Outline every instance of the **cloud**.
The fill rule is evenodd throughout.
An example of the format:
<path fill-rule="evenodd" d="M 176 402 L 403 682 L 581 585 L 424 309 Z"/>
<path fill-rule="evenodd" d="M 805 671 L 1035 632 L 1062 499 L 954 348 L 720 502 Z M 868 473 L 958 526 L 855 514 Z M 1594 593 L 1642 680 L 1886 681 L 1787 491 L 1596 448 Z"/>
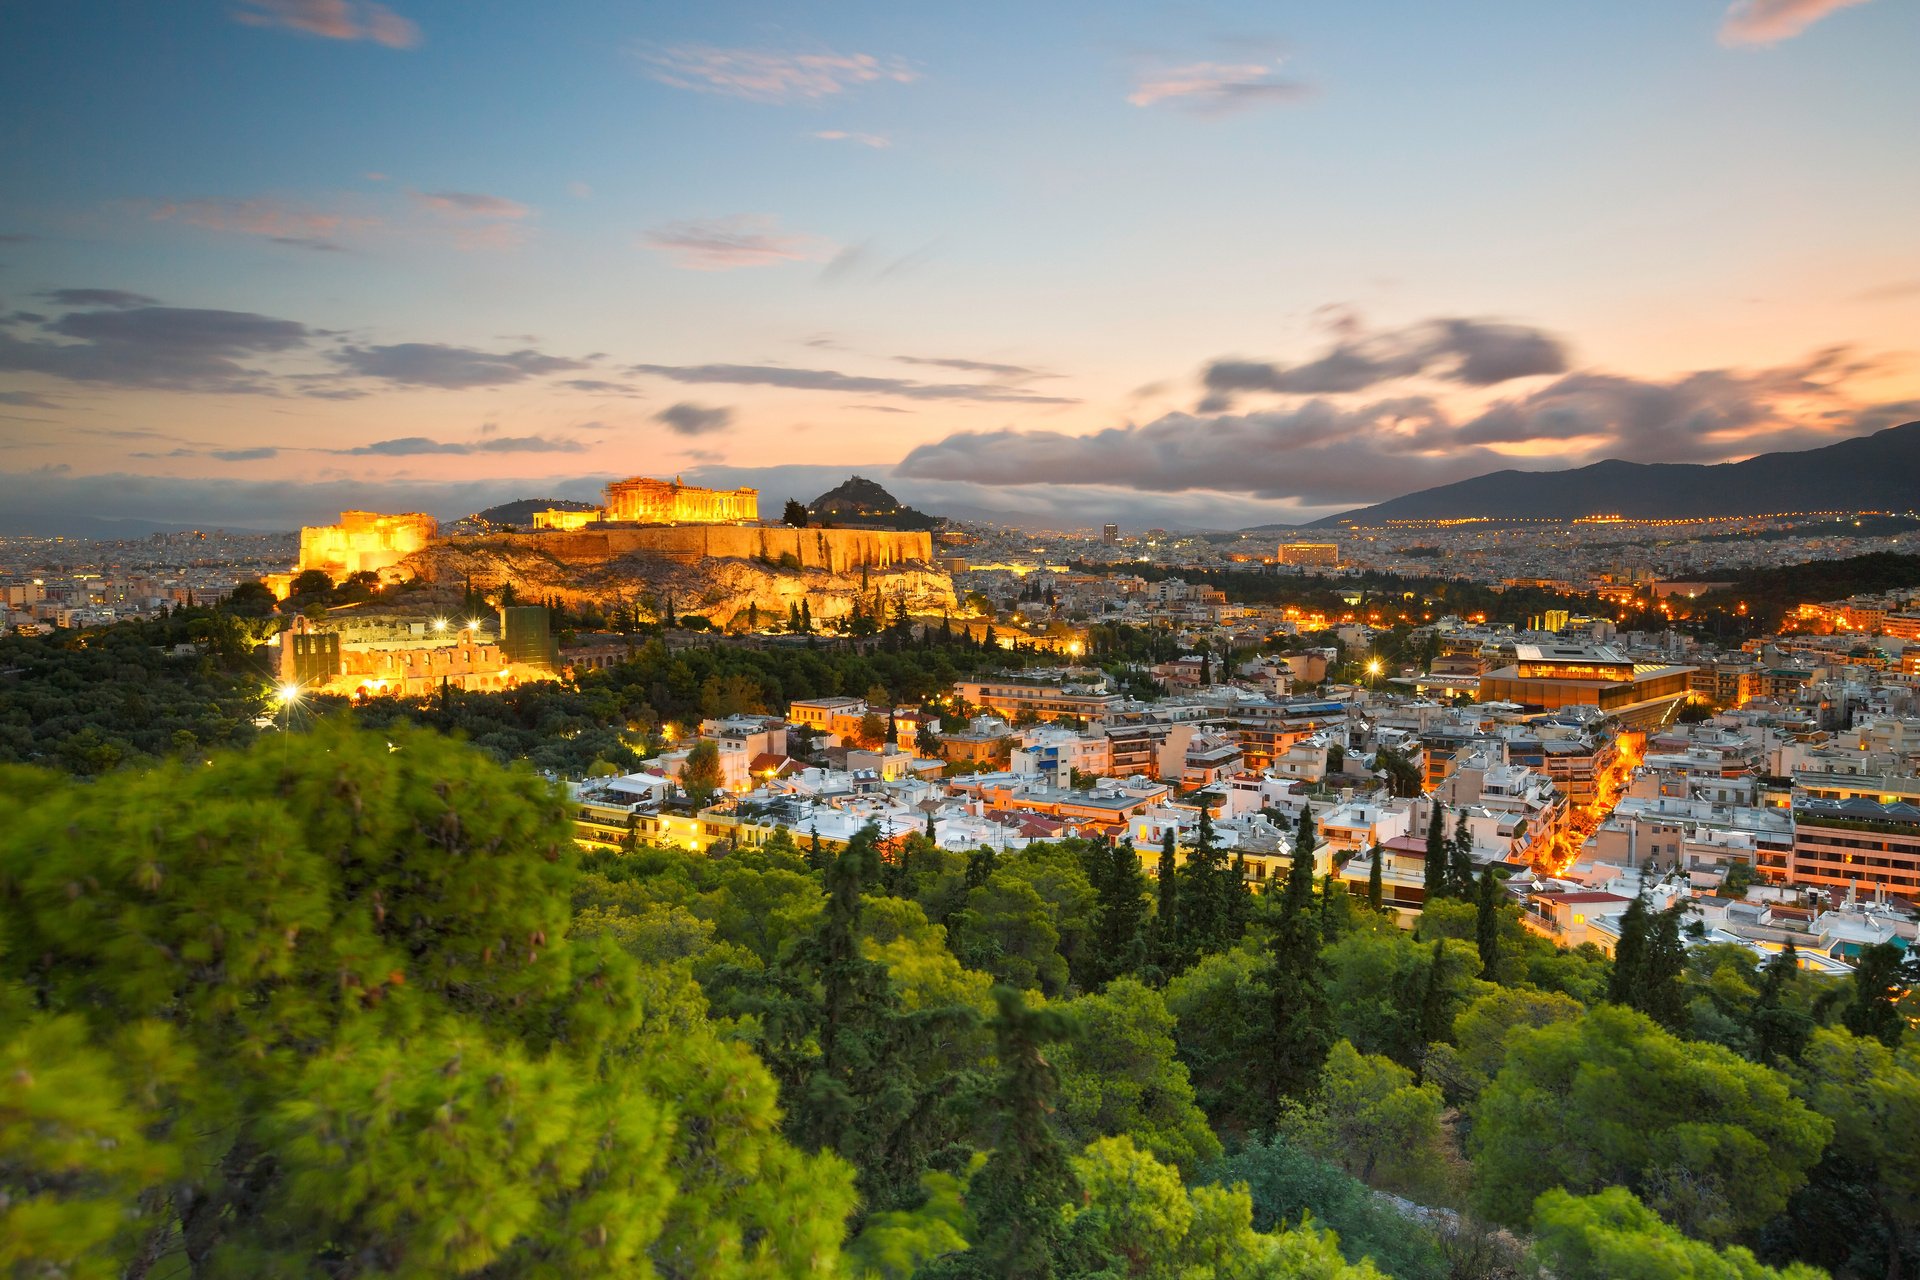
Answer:
<path fill-rule="evenodd" d="M 379 225 L 380 219 L 301 207 L 265 197 L 241 200 L 201 199 L 164 203 L 150 208 L 148 215 L 152 221 L 175 221 L 211 231 L 259 236 L 284 246 L 336 251 L 342 247 L 333 238 L 343 231 L 363 230 Z"/>
<path fill-rule="evenodd" d="M 1035 404 L 1070 404 L 1079 402 L 1067 398 L 1036 395 L 1013 387 L 969 384 L 925 384 L 908 380 L 843 374 L 835 371 L 768 366 L 720 364 L 673 366 L 643 364 L 630 367 L 632 374 L 661 377 L 681 383 L 755 385 L 844 393 L 890 395 L 908 399 L 1016 402 Z"/>
<path fill-rule="evenodd" d="M 1277 64 L 1233 64 L 1213 62 L 1200 62 L 1149 71 L 1140 74 L 1126 101 L 1141 108 L 1165 103 L 1198 115 L 1218 116 L 1261 105 L 1298 102 L 1312 95 L 1313 89 L 1304 82 L 1280 77 Z"/>
<path fill-rule="evenodd" d="M 280 450 L 274 447 L 258 447 L 241 449 L 208 451 L 205 455 L 221 461 L 230 462 L 240 462 L 270 459 L 279 456 Z"/>
<path fill-rule="evenodd" d="M 1513 379 L 1562 372 L 1567 368 L 1566 348 L 1557 337 L 1536 328 L 1481 319 L 1441 318 L 1390 331 L 1369 333 L 1356 324 L 1345 324 L 1335 330 L 1343 335 L 1321 356 L 1299 365 L 1287 366 L 1261 361 L 1225 359 L 1212 362 L 1203 372 L 1203 383 L 1210 394 L 1208 403 L 1218 409 L 1236 392 L 1263 392 L 1303 395 L 1345 394 L 1367 390 L 1384 382 L 1423 374 L 1472 386 L 1489 386 Z"/>
<path fill-rule="evenodd" d="M 878 82 L 910 83 L 918 75 L 903 59 L 858 53 L 795 53 L 690 45 L 637 51 L 646 75 L 660 83 L 677 88 L 772 104 L 822 99 L 842 93 L 850 87 Z"/>
<path fill-rule="evenodd" d="M 426 511 L 447 519 L 527 495 L 526 478 L 452 482 L 370 481 L 359 475 L 320 480 L 250 480 L 138 475 L 125 473 L 77 475 L 64 468 L 44 468 L 0 473 L 0 532 L 83 531 L 97 535 L 92 513 L 111 511 L 117 519 L 204 528 L 214 527 L 279 530 L 334 523 L 342 510 Z M 608 476 L 569 476 L 541 481 L 541 491 L 557 498 L 598 501 Z"/>
<path fill-rule="evenodd" d="M 555 384 L 571 389 L 589 393 L 631 395 L 636 394 L 633 388 L 625 384 L 596 379 L 567 379 Z"/>
<path fill-rule="evenodd" d="M 1242 414 L 1168 414 L 1152 421 L 1076 436 L 1050 431 L 963 431 L 912 450 L 896 469 L 904 476 L 998 486 L 1047 484 L 1128 486 L 1162 492 L 1221 491 L 1319 506 L 1370 502 L 1508 467 L 1574 466 L 1616 455 L 1639 461 L 1720 462 L 1775 450 L 1811 447 L 1868 429 L 1874 407 L 1859 405 L 1845 390 L 1846 381 L 1877 366 L 1837 346 L 1792 365 L 1754 371 L 1708 370 L 1648 381 L 1594 371 L 1570 373 L 1535 391 L 1495 403 L 1462 422 L 1422 395 L 1390 398 L 1349 406 L 1320 397 L 1283 409 Z M 1497 448 L 1533 448 L 1533 456 L 1516 456 Z"/>
<path fill-rule="evenodd" d="M 733 411 L 726 407 L 703 407 L 691 402 L 679 402 L 655 414 L 655 419 L 669 427 L 675 433 L 686 436 L 698 436 L 722 430 L 732 421 Z"/>
<path fill-rule="evenodd" d="M 328 357 L 354 375 L 380 379 L 394 384 L 455 389 L 513 383 L 544 375 L 588 368 L 584 361 L 548 355 L 529 349 L 503 353 L 486 352 L 471 348 L 431 343 L 405 343 L 365 347 L 348 346 Z"/>
<path fill-rule="evenodd" d="M 961 358 L 920 357 L 897 355 L 892 358 L 898 362 L 914 365 L 945 368 L 963 372 L 978 373 L 1011 380 L 1028 380 L 1040 378 L 1051 378 L 1060 376 L 1023 366 Z"/>
<path fill-rule="evenodd" d="M 594 189 L 588 184 L 581 181 L 572 181 L 567 184 L 566 189 L 570 195 L 577 199 L 584 200 L 591 198 Z"/>
<path fill-rule="evenodd" d="M 1718 34 L 1719 43 L 1729 46 L 1765 46 L 1795 37 L 1823 18 L 1841 9 L 1866 2 L 1866 0 L 1734 0 L 1726 10 Z"/>
<path fill-rule="evenodd" d="M 61 306 L 77 308 L 102 307 L 123 309 L 144 306 L 157 305 L 157 299 L 122 290 L 94 288 L 68 288 L 48 291 L 37 295 Z"/>
<path fill-rule="evenodd" d="M 887 149 L 892 145 L 890 138 L 878 134 L 837 130 L 823 130 L 810 134 L 815 139 L 830 141 L 847 141 L 875 149 Z"/>
<path fill-rule="evenodd" d="M 584 446 L 576 441 L 537 437 L 512 437 L 490 436 L 474 442 L 439 441 L 424 437 L 401 437 L 349 448 L 323 451 L 344 455 L 398 457 L 429 455 L 466 455 L 496 453 L 574 453 L 583 451 Z"/>
<path fill-rule="evenodd" d="M 272 390 L 263 372 L 239 363 L 245 358 L 306 347 L 314 333 L 301 323 L 246 312 L 154 306 L 139 306 L 116 310 L 75 311 L 41 326 L 39 335 L 25 339 L 0 334 L 0 371 L 35 372 L 73 381 L 137 387 L 229 393 L 264 393 Z"/>
<path fill-rule="evenodd" d="M 1862 291 L 1854 296 L 1854 301 L 1876 302 L 1900 300 L 1920 295 L 1920 279 L 1891 282 Z"/>
<path fill-rule="evenodd" d="M 0 404 L 12 407 L 21 407 L 51 409 L 60 409 L 60 404 L 35 393 L 15 391 L 0 391 Z"/>
<path fill-rule="evenodd" d="M 0 233 L 0 245 L 12 245 L 36 242 L 39 237 L 26 233 Z"/>
<path fill-rule="evenodd" d="M 422 207 L 444 216 L 460 218 L 492 218 L 519 219 L 527 217 L 531 211 L 527 205 L 506 198 L 487 194 L 455 191 L 428 192 L 412 191 L 408 194 L 413 201 Z"/>
<path fill-rule="evenodd" d="M 249 26 L 283 28 L 318 37 L 345 41 L 366 40 L 394 49 L 411 49 L 420 43 L 421 35 L 417 24 L 370 0 L 240 0 L 241 7 L 233 12 L 234 19 Z"/>
<path fill-rule="evenodd" d="M 742 214 L 713 219 L 683 220 L 648 230 L 642 238 L 646 247 L 668 254 L 677 267 L 690 270 L 715 271 L 774 264 L 779 262 L 817 260 L 832 247 L 814 237 L 779 232 L 777 220 L 771 216 Z"/>

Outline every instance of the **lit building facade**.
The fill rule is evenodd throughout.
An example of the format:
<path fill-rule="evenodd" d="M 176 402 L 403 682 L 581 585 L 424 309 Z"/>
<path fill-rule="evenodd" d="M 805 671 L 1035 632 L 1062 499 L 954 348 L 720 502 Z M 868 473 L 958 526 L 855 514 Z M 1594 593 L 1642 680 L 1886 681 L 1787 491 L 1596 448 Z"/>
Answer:
<path fill-rule="evenodd" d="M 686 485 L 677 477 L 670 482 L 648 477 L 635 477 L 610 483 L 605 490 L 604 520 L 615 523 L 667 524 L 684 523 L 734 523 L 758 520 L 757 489 L 716 490 Z"/>
<path fill-rule="evenodd" d="M 1327 543 L 1295 542 L 1279 544 L 1276 561 L 1281 565 L 1326 567 L 1338 567 L 1340 563 L 1339 548 L 1337 544 Z"/>

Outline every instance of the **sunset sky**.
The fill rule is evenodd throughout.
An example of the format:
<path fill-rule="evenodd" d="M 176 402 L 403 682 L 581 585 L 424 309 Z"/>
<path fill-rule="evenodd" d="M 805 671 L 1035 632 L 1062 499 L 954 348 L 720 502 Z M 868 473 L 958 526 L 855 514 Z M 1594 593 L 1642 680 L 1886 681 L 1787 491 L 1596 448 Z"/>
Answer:
<path fill-rule="evenodd" d="M 1252 3 L 477 3 L 473 0 L 17 0 L 0 14 L 0 532 L 70 510 L 188 523 L 284 528 L 352 506 L 458 514 L 506 497 L 592 496 L 609 475 L 651 474 L 762 487 L 764 512 L 861 472 L 933 512 L 1220 527 L 1307 518 L 1507 466 L 1554 467 L 1596 460 L 1714 461 L 1813 445 L 1920 417 L 1920 117 L 1912 84 L 1920 5 L 1908 0 L 1673 0 Z"/>

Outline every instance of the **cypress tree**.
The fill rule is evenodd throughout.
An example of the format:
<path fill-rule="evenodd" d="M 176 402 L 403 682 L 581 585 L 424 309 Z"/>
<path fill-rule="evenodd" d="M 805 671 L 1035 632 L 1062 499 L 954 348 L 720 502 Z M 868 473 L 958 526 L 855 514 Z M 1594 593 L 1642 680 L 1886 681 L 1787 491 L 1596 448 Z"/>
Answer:
<path fill-rule="evenodd" d="M 1169 976 L 1179 968 L 1180 934 L 1176 848 L 1177 830 L 1170 826 L 1164 835 L 1157 870 L 1158 913 L 1154 923 L 1154 961 Z"/>
<path fill-rule="evenodd" d="M 968 1185 L 967 1202 L 974 1221 L 972 1260 L 980 1274 L 1052 1280 L 1064 1230 L 1061 1208 L 1078 1194 L 1077 1178 L 1049 1119 L 1058 1080 L 1042 1049 L 1070 1035 L 1068 1020 L 1058 1009 L 1030 1009 L 1019 991 L 1001 985 L 993 990 L 998 1012 L 994 1027 L 1002 1075 L 994 1096 L 998 1132 L 992 1153 Z"/>
<path fill-rule="evenodd" d="M 1649 913 L 1644 895 L 1639 895 L 1629 904 L 1621 918 L 1607 993 L 1608 1002 L 1638 1008 L 1637 997 L 1642 988 L 1648 953 L 1650 928 Z"/>
<path fill-rule="evenodd" d="M 1458 813 L 1455 831 L 1449 850 L 1450 864 L 1447 891 L 1450 895 L 1465 900 L 1473 897 L 1475 876 L 1472 857 L 1473 839 L 1468 823 L 1468 814 L 1464 805 Z"/>
<path fill-rule="evenodd" d="M 1369 907 L 1376 912 L 1382 911 L 1384 907 L 1383 871 L 1384 851 L 1382 846 L 1375 845 L 1371 853 L 1371 863 L 1368 882 L 1367 897 Z"/>
<path fill-rule="evenodd" d="M 1428 900 L 1435 900 L 1446 895 L 1447 876 L 1450 859 L 1448 842 L 1445 837 L 1443 808 L 1436 797 L 1432 802 L 1432 809 L 1426 837 L 1424 876 L 1424 897 Z"/>
<path fill-rule="evenodd" d="M 1092 857 L 1096 894 L 1093 958 L 1098 986 L 1138 968 L 1144 959 L 1147 918 L 1147 879 L 1130 844 L 1103 838 L 1095 844 Z"/>
<path fill-rule="evenodd" d="M 1183 956 L 1190 960 L 1225 949 L 1227 928 L 1227 909 L 1222 890 L 1226 875 L 1222 853 L 1215 845 L 1210 814 L 1203 797 L 1195 842 L 1179 875 L 1178 906 Z"/>
<path fill-rule="evenodd" d="M 1798 958 L 1796 946 L 1791 940 L 1762 966 L 1760 988 L 1747 1017 L 1749 1037 L 1755 1059 L 1765 1065 L 1773 1065 L 1782 1058 L 1796 1058 L 1812 1030 L 1812 1018 L 1802 1011 L 1786 1009 L 1783 1002 L 1786 991 L 1798 980 Z"/>
<path fill-rule="evenodd" d="M 1841 1022 L 1855 1036 L 1876 1038 L 1890 1048 L 1897 1047 L 1905 1025 L 1893 997 L 1901 962 L 1901 952 L 1890 943 L 1880 943 L 1863 948 L 1856 962 L 1851 998 L 1842 1012 Z"/>
<path fill-rule="evenodd" d="M 1494 975 L 1498 958 L 1499 918 L 1497 895 L 1498 891 L 1494 876 L 1492 864 L 1482 867 L 1477 889 L 1476 938 L 1482 966 L 1482 975 L 1490 981 L 1495 980 Z"/>
<path fill-rule="evenodd" d="M 1329 1013 L 1319 975 L 1320 936 L 1312 905 L 1314 873 L 1312 847 L 1304 838 L 1295 847 L 1279 915 L 1272 937 L 1267 978 L 1269 1001 L 1264 1058 L 1268 1074 L 1266 1083 L 1269 1114 L 1277 1124 L 1284 1099 L 1305 1096 L 1315 1085 L 1331 1042 Z M 1303 813 L 1302 827 L 1310 830 L 1310 818 Z"/>
<path fill-rule="evenodd" d="M 1669 908 L 1651 919 L 1646 957 L 1643 967 L 1640 991 L 1635 1006 L 1669 1030 L 1678 1033 L 1687 1021 L 1687 1001 L 1683 977 L 1686 963 L 1685 950 L 1681 938 L 1682 903 L 1677 899 Z"/>

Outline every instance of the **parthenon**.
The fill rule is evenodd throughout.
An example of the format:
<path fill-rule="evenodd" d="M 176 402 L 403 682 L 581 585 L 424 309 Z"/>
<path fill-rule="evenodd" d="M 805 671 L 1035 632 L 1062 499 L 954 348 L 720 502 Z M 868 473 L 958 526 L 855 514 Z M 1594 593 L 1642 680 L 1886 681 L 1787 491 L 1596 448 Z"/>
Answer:
<path fill-rule="evenodd" d="M 716 490 L 685 485 L 677 476 L 671 483 L 648 477 L 635 477 L 607 484 L 605 493 L 604 520 L 615 523 L 730 523 L 758 519 L 757 489 Z"/>

